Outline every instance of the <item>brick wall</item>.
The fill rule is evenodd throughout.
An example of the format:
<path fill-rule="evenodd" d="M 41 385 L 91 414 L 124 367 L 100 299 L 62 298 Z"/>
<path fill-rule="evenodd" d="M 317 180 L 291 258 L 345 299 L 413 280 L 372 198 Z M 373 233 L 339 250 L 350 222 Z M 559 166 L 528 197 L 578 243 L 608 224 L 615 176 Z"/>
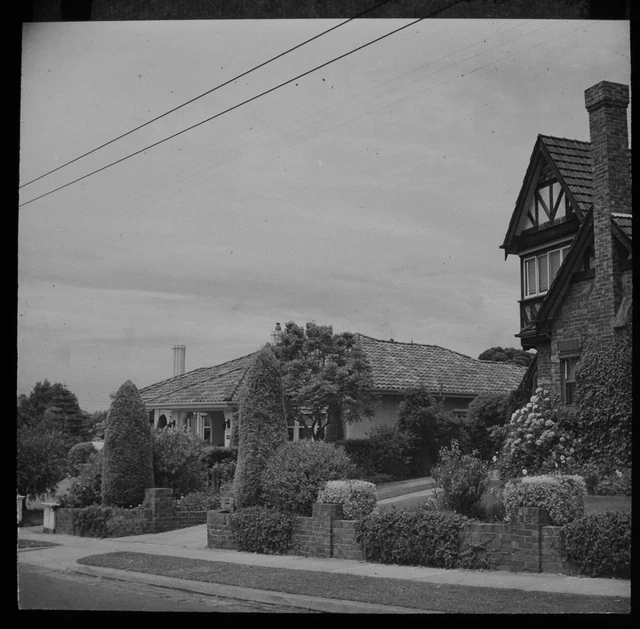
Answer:
<path fill-rule="evenodd" d="M 466 525 L 463 534 L 463 544 L 473 548 L 480 559 L 484 559 L 496 569 L 529 572 L 547 572 L 575 574 L 576 570 L 567 561 L 561 546 L 561 527 L 550 526 L 547 510 L 535 508 L 519 508 L 513 510 L 509 523 L 482 523 L 472 522 Z M 342 509 L 340 505 L 314 505 L 313 517 L 299 517 L 288 554 L 292 555 L 344 559 L 363 561 L 362 547 L 356 542 L 355 521 L 342 520 Z M 237 549 L 229 524 L 230 513 L 222 511 L 209 511 L 207 519 L 207 547 L 214 549 Z"/>
<path fill-rule="evenodd" d="M 145 502 L 139 507 L 131 509 L 113 508 L 113 516 L 111 520 L 112 532 L 111 537 L 119 537 L 163 532 L 204 524 L 207 520 L 207 511 L 179 512 L 174 510 L 172 493 L 171 489 L 162 488 L 146 489 L 145 496 Z M 45 530 L 45 532 L 75 535 L 72 519 L 72 513 L 78 509 L 70 508 L 56 508 L 55 513 L 55 525 L 54 530 Z"/>

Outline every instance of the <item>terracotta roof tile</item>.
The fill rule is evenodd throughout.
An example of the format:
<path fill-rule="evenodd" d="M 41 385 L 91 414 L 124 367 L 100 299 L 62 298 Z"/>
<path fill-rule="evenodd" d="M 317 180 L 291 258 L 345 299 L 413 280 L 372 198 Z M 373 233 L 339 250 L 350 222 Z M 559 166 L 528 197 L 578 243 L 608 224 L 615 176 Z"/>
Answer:
<path fill-rule="evenodd" d="M 158 405 L 205 404 L 220 403 L 234 399 L 234 395 L 249 363 L 255 355 L 255 353 L 212 367 L 200 368 L 149 386 L 139 390 L 143 400 L 146 404 Z"/>
<path fill-rule="evenodd" d="M 612 219 L 625 235 L 630 239 L 632 239 L 632 214 L 612 213 Z"/>
<path fill-rule="evenodd" d="M 379 390 L 401 391 L 409 387 L 424 385 L 431 391 L 453 394 L 508 393 L 519 386 L 527 369 L 515 364 L 478 360 L 438 346 L 377 340 L 363 335 L 358 335 L 361 346 L 369 358 L 373 373 L 375 388 Z"/>

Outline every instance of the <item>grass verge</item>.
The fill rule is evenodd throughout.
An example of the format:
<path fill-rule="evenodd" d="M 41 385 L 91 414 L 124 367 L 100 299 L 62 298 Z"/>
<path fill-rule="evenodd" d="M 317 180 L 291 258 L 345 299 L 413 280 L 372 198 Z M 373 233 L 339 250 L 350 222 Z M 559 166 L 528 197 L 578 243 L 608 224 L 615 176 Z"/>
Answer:
<path fill-rule="evenodd" d="M 630 613 L 630 599 L 612 597 L 534 592 L 520 590 L 438 584 L 401 580 L 247 565 L 128 552 L 115 552 L 82 558 L 77 562 L 82 564 L 198 581 L 327 598 L 452 613 Z"/>

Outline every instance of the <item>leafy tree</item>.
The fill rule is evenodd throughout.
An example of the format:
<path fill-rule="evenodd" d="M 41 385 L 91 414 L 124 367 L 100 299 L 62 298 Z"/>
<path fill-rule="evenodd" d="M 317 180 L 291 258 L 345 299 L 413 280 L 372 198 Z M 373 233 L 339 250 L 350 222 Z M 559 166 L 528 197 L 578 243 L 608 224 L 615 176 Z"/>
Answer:
<path fill-rule="evenodd" d="M 108 416 L 108 410 L 94 411 L 87 419 L 86 424 L 86 429 L 92 439 L 104 439 L 104 437 Z"/>
<path fill-rule="evenodd" d="M 456 439 L 466 447 L 468 443 L 468 439 L 465 422 L 455 417 L 453 413 L 445 410 L 442 400 L 434 398 L 424 386 L 406 389 L 403 399 L 398 408 L 398 419 L 397 426 L 400 431 L 411 435 L 414 439 L 414 453 L 412 465 L 413 474 L 421 474 L 428 473 L 432 465 L 436 463 L 440 449 L 448 445 L 452 439 Z"/>
<path fill-rule="evenodd" d="M 503 348 L 498 346 L 486 350 L 479 355 L 478 359 L 484 361 L 493 361 L 517 364 L 526 367 L 528 367 L 535 355 L 533 353 L 511 347 L 507 348 Z"/>
<path fill-rule="evenodd" d="M 105 506 L 137 506 L 143 502 L 145 495 L 145 489 L 153 487 L 152 435 L 144 404 L 137 388 L 131 381 L 126 381 L 117 392 L 110 409 L 103 450 L 104 460 L 102 483 L 102 501 Z"/>
<path fill-rule="evenodd" d="M 274 354 L 272 346 L 266 345 L 255 357 L 248 369 L 245 382 L 240 393 L 239 406 L 239 430 L 238 457 L 234 480 L 234 493 L 237 506 L 241 508 L 258 504 L 262 491 L 260 477 L 267 462 L 277 448 L 288 440 L 288 434 L 285 416 L 282 384 L 280 366 Z"/>
<path fill-rule="evenodd" d="M 290 321 L 286 326 L 276 347 L 276 352 L 282 367 L 286 411 L 288 422 L 298 421 L 314 440 L 336 440 L 340 438 L 342 422 L 353 422 L 373 416 L 377 399 L 372 393 L 373 383 L 370 365 L 354 334 L 347 332 L 334 335 L 332 326 L 323 326 L 310 322 L 303 328 Z"/>
<path fill-rule="evenodd" d="M 17 492 L 32 499 L 40 497 L 47 493 L 54 493 L 57 485 L 65 476 L 67 444 L 61 431 L 55 428 L 45 428 L 32 424 L 22 424 L 17 431 L 17 451 L 16 470 Z"/>

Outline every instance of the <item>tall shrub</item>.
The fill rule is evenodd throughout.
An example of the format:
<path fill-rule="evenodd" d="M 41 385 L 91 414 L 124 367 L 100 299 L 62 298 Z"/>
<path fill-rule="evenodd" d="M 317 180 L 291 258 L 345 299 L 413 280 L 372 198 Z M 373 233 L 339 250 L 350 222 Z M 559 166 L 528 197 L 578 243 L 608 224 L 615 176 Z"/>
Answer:
<path fill-rule="evenodd" d="M 236 505 L 240 508 L 258 504 L 262 493 L 261 482 L 261 475 L 269 459 L 278 447 L 287 442 L 288 434 L 285 416 L 282 384 L 279 364 L 270 345 L 266 345 L 256 356 L 249 367 L 239 401 L 240 410 L 238 456 L 234 480 L 234 490 Z"/>
<path fill-rule="evenodd" d="M 153 488 L 153 458 L 151 429 L 143 402 L 137 388 L 131 381 L 127 381 L 120 388 L 116 394 L 111 405 L 103 450 L 104 461 L 102 483 L 102 500 L 104 505 L 126 507 L 141 505 L 145 496 L 145 488 Z"/>
<path fill-rule="evenodd" d="M 470 403 L 467 412 L 467 418 L 469 437 L 474 449 L 478 450 L 480 457 L 484 460 L 490 459 L 497 450 L 496 446 L 502 445 L 497 440 L 491 437 L 490 428 L 503 425 L 508 421 L 507 408 L 508 395 L 492 394 L 485 393 L 478 396 Z"/>
<path fill-rule="evenodd" d="M 625 332 L 610 338 L 594 338 L 587 343 L 584 349 L 576 371 L 576 401 L 581 443 L 592 460 L 603 460 L 613 466 L 630 466 L 632 449 L 632 401 L 633 397 L 632 366 L 632 338 L 630 332 Z"/>

